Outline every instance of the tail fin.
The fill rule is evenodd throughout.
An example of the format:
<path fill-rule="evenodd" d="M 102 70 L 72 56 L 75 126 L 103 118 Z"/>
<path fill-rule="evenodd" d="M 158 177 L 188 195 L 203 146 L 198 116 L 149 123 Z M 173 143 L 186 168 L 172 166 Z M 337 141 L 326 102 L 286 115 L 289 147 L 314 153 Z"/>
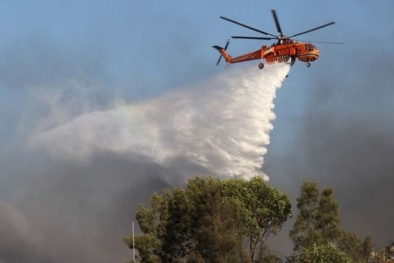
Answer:
<path fill-rule="evenodd" d="M 221 54 L 216 64 L 217 65 L 219 65 L 220 62 L 222 57 L 223 57 L 223 54 L 225 54 L 225 58 L 228 63 L 228 58 L 229 56 L 226 51 L 229 44 L 230 40 L 228 40 L 225 46 L 225 48 L 223 48 L 219 46 L 216 45 L 212 47 L 216 49 L 221 53 Z"/>
<path fill-rule="evenodd" d="M 224 48 L 219 46 L 215 45 L 215 46 L 212 47 L 216 49 L 220 52 L 223 48 L 224 50 Z"/>

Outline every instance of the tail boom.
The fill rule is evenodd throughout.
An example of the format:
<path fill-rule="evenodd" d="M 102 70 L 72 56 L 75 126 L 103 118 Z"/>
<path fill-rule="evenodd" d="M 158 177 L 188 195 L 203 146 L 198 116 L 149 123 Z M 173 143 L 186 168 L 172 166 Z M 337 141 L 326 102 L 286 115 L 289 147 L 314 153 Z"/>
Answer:
<path fill-rule="evenodd" d="M 253 52 L 249 53 L 233 58 L 227 53 L 226 49 L 216 45 L 212 47 L 216 49 L 217 49 L 221 55 L 222 56 L 225 58 L 226 62 L 231 64 L 260 59 L 261 60 L 266 57 L 267 54 L 268 56 L 267 48 L 268 47 L 264 46 L 260 49 Z"/>
<path fill-rule="evenodd" d="M 261 60 L 266 57 L 267 53 L 268 54 L 266 46 L 263 46 L 262 48 L 253 52 L 249 53 L 233 58 L 231 63 L 237 63 L 254 60 Z"/>

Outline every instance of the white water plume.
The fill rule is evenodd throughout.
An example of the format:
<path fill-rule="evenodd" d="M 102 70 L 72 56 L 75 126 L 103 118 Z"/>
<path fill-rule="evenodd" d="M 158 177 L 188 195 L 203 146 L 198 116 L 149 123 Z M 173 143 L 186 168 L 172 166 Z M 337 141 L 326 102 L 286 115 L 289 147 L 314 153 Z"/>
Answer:
<path fill-rule="evenodd" d="M 144 158 L 166 167 L 174 165 L 174 160 L 180 159 L 189 161 L 208 170 L 212 174 L 223 177 L 240 177 L 249 178 L 258 174 L 263 175 L 260 170 L 266 150 L 265 145 L 269 144 L 269 132 L 273 128 L 271 121 L 275 118 L 273 101 L 277 90 L 289 71 L 289 66 L 281 64 L 267 67 L 262 70 L 252 68 L 227 70 L 217 77 L 190 87 L 173 91 L 163 97 L 136 104 L 119 103 L 111 109 L 94 111 L 77 115 L 62 123 L 39 131 L 31 138 L 31 146 L 42 148 L 54 158 L 87 163 L 98 153 L 109 152 L 132 158 Z"/>

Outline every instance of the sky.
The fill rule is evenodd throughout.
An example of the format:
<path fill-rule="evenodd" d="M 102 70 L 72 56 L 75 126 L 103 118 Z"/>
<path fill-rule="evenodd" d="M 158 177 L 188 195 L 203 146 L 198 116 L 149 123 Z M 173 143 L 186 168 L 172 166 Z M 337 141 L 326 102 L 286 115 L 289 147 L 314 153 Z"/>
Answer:
<path fill-rule="evenodd" d="M 320 187 L 333 187 L 339 205 L 343 228 L 363 238 L 370 234 L 377 248 L 393 241 L 394 206 L 391 200 L 393 186 L 394 126 L 392 111 L 394 96 L 394 54 L 391 47 L 394 40 L 393 20 L 394 2 L 390 0 L 373 1 L 259 1 L 251 0 L 247 4 L 236 1 L 102 1 L 4 1 L 0 2 L 0 234 L 0 262 L 102 262 L 123 262 L 131 257 L 131 251 L 122 243 L 122 237 L 131 233 L 131 223 L 134 219 L 138 203 L 148 204 L 150 195 L 155 191 L 183 183 L 188 174 L 218 171 L 217 167 L 202 169 L 190 161 L 198 146 L 185 144 L 175 159 L 165 165 L 160 160 L 172 152 L 164 144 L 180 140 L 170 127 L 163 126 L 171 136 L 164 139 L 161 155 L 144 146 L 143 137 L 135 139 L 139 146 L 131 151 L 126 147 L 130 135 L 117 127 L 124 126 L 123 110 L 131 113 L 142 135 L 156 130 L 146 120 L 168 121 L 172 115 L 177 116 L 175 111 L 155 112 L 187 94 L 193 95 L 173 109 L 200 109 L 195 101 L 214 107 L 213 98 L 222 92 L 211 88 L 229 75 L 253 78 L 252 69 L 257 68 L 258 62 L 250 62 L 224 69 L 224 63 L 217 67 L 218 52 L 211 45 L 224 45 L 231 35 L 259 36 L 254 32 L 218 18 L 225 16 L 276 35 L 271 9 L 276 9 L 284 34 L 292 35 L 335 20 L 335 25 L 301 36 L 298 40 L 344 42 L 345 46 L 316 44 L 320 51 L 320 57 L 309 69 L 303 62 L 296 62 L 282 86 L 276 93 L 267 147 L 262 172 L 271 178 L 268 183 L 289 194 L 295 201 L 302 181 L 315 179 Z M 271 250 L 283 256 L 288 255 L 293 245 L 287 236 L 292 224 L 289 220 L 280 234 L 271 241 Z M 232 40 L 227 51 L 233 56 L 256 50 L 268 42 Z M 36 144 L 43 135 L 51 139 L 51 130 L 63 134 L 62 143 Z M 196 129 L 202 137 L 210 132 L 211 124 L 201 121 Z M 62 158 L 73 145 L 89 145 L 71 156 L 78 158 Z M 94 134 L 77 133 L 85 130 L 98 132 L 102 137 L 97 138 Z M 231 98 L 223 97 L 222 106 Z M 70 127 L 80 127 L 74 133 Z M 63 151 L 56 151 L 61 144 Z"/>

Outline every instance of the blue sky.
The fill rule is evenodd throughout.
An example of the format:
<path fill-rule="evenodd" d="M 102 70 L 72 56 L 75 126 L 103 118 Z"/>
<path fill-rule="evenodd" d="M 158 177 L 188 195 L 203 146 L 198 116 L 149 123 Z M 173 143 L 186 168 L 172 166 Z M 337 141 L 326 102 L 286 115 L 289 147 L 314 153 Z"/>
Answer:
<path fill-rule="evenodd" d="M 100 80 L 114 85 L 133 79 L 136 83 L 121 92 L 132 100 L 136 94 L 130 90 L 138 90 L 141 97 L 148 96 L 204 78 L 218 73 L 224 68 L 214 66 L 217 55 L 211 46 L 215 44 L 224 45 L 226 40 L 232 35 L 257 35 L 253 32 L 218 18 L 222 15 L 275 34 L 276 32 L 270 10 L 277 9 L 283 31 L 287 34 L 294 34 L 334 20 L 337 24 L 300 37 L 307 40 L 345 42 L 346 46 L 316 44 L 321 52 L 321 59 L 311 68 L 307 70 L 301 62 L 292 69 L 292 81 L 288 81 L 285 86 L 286 90 L 277 100 L 286 100 L 285 104 L 303 103 L 306 95 L 305 86 L 311 83 L 313 76 L 330 75 L 333 70 L 346 71 L 351 70 L 349 65 L 359 60 L 359 54 L 368 54 L 380 52 L 390 52 L 390 44 L 375 46 L 379 43 L 391 43 L 393 36 L 391 28 L 393 5 L 392 1 L 356 1 L 344 3 L 340 1 L 321 2 L 311 1 L 294 2 L 290 1 L 251 1 L 247 4 L 241 4 L 237 1 L 202 1 L 196 2 L 174 1 L 169 2 L 155 1 L 118 1 L 114 3 L 106 1 L 3 1 L 0 12 L 2 19 L 0 30 L 2 38 L 0 45 L 6 49 L 16 45 L 21 45 L 21 54 L 26 49 L 35 49 L 25 42 L 35 38 L 38 46 L 44 43 L 65 56 L 81 56 L 92 61 L 103 73 Z M 232 40 L 229 49 L 231 54 L 236 55 L 257 49 L 262 43 L 258 41 Z M 300 112 L 302 105 L 296 105 L 291 109 L 284 112 Z"/>
<path fill-rule="evenodd" d="M 218 1 L 214 3 L 206 1 L 193 2 L 175 1 L 168 2 L 156 1 L 117 1 L 113 4 L 106 1 L 3 1 L 1 12 L 2 20 L 0 27 L 3 47 L 27 37 L 39 36 L 53 43 L 62 53 L 82 53 L 87 56 L 97 59 L 98 63 L 104 64 L 111 82 L 137 74 L 144 78 L 148 75 L 162 79 L 162 83 L 153 83 L 170 88 L 175 85 L 180 85 L 188 79 L 194 80 L 223 70 L 208 64 L 209 59 L 215 61 L 215 50 L 208 48 L 214 44 L 223 45 L 230 35 L 236 34 L 255 35 L 254 32 L 219 19 L 220 14 L 269 32 L 276 33 L 270 10 L 276 8 L 284 33 L 294 34 L 331 21 L 337 21 L 336 25 L 302 36 L 306 40 L 346 42 L 345 46 L 318 45 L 323 55 L 318 62 L 337 66 L 331 58 L 337 59 L 347 54 L 352 54 L 354 49 L 370 52 L 369 44 L 385 43 L 393 36 L 390 28 L 393 5 L 390 1 L 357 1 L 345 3 L 338 1 L 323 3 L 312 1 L 293 2 L 289 1 L 251 1 L 247 5 L 234 1 Z M 240 54 L 257 48 L 262 44 L 258 41 L 233 40 L 229 49 L 232 54 Z M 304 70 L 300 73 L 298 65 L 294 70 L 295 74 L 320 74 L 328 68 L 316 65 L 316 69 Z M 175 77 L 168 78 L 168 74 L 180 72 L 185 74 L 179 74 Z M 389 50 L 389 44 L 378 49 Z M 339 60 L 342 64 L 347 62 Z"/>
<path fill-rule="evenodd" d="M 123 198 L 133 198 L 133 204 L 146 201 L 150 192 L 161 188 L 163 184 L 154 180 L 144 179 L 140 188 L 147 187 L 147 192 L 135 188 L 135 193 L 117 192 L 118 187 L 109 188 L 105 173 L 113 173 L 119 181 L 119 185 L 133 185 L 126 177 L 131 165 L 124 161 L 111 157 L 93 164 L 91 168 L 80 168 L 31 155 L 22 144 L 25 130 L 32 127 L 40 114 L 48 109 L 36 102 L 41 99 L 36 87 L 55 85 L 78 76 L 91 86 L 98 86 L 97 91 L 89 89 L 75 101 L 93 97 L 107 108 L 114 99 L 119 97 L 128 102 L 137 102 L 159 97 L 174 89 L 182 89 L 218 75 L 225 70 L 224 63 L 217 67 L 218 52 L 211 45 L 224 45 L 231 35 L 258 36 L 257 33 L 220 19 L 224 16 L 274 34 L 276 30 L 270 10 L 276 8 L 283 32 L 289 36 L 332 21 L 335 25 L 301 36 L 300 40 L 344 42 L 345 46 L 317 44 L 321 57 L 309 69 L 303 62 L 296 62 L 275 99 L 275 119 L 264 170 L 270 175 L 272 184 L 287 192 L 295 199 L 302 179 L 316 179 L 322 187 L 333 186 L 342 209 L 344 227 L 364 237 L 369 233 L 380 246 L 386 245 L 392 236 L 392 226 L 394 206 L 386 201 L 394 184 L 392 177 L 392 157 L 394 147 L 392 107 L 394 97 L 393 84 L 394 0 L 311 1 L 221 1 L 135 1 L 129 0 L 105 1 L 101 0 L 81 1 L 39 1 L 5 0 L 0 2 L 0 147 L 0 209 L 7 209 L 13 215 L 24 214 L 27 218 L 36 215 L 26 198 L 48 202 L 40 199 L 40 193 L 55 195 L 56 205 L 63 204 L 73 212 L 72 221 L 81 227 L 92 215 L 121 214 L 125 220 L 118 223 L 116 216 L 108 216 L 96 222 L 98 227 L 113 228 L 117 235 L 127 234 L 123 225 L 133 219 L 133 214 L 124 212 L 129 205 Z M 105 242 L 95 241 L 96 247 L 85 247 L 90 253 L 77 253 L 66 262 L 94 261 L 96 248 L 104 259 L 124 260 L 129 252 L 124 245 L 116 243 L 117 237 L 113 232 L 111 249 L 105 250 Z M 263 44 L 270 45 L 271 41 L 232 40 L 227 51 L 234 56 L 256 50 Z M 32 244 L 46 246 L 51 252 L 46 261 L 51 262 L 59 254 L 57 245 L 28 238 L 21 243 L 30 248 Z M 49 181 L 51 172 L 70 177 L 69 186 L 78 190 L 71 190 L 57 180 Z M 87 203 L 95 207 L 77 217 L 73 204 L 82 203 L 78 211 Z M 26 258 L 35 258 L 37 262 L 44 262 L 35 249 L 29 249 Z M 63 235 L 71 251 L 79 250 L 72 245 L 73 236 Z M 95 183 L 83 177 L 75 175 L 98 173 Z M 291 243 L 287 242 L 284 249 L 272 249 L 279 254 L 291 248 Z M 103 207 L 94 202 L 96 198 L 111 205 Z M 230 67 L 248 67 L 257 61 Z M 110 230 L 103 230 L 97 237 L 107 236 Z M 47 211 L 57 211 L 55 207 L 48 203 Z M 6 262 L 22 262 L 23 256 Z M 51 235 L 44 229 L 42 240 Z M 367 223 L 373 220 L 381 220 L 378 225 Z M 151 168 L 140 169 L 149 173 L 155 169 Z M 367 220 L 360 220 L 365 214 L 369 210 Z M 4 258 L 0 247 L 0 263 Z M 112 199 L 104 199 L 102 192 Z M 87 245 L 81 241 L 79 248 Z M 378 218 L 384 213 L 385 219 Z"/>

